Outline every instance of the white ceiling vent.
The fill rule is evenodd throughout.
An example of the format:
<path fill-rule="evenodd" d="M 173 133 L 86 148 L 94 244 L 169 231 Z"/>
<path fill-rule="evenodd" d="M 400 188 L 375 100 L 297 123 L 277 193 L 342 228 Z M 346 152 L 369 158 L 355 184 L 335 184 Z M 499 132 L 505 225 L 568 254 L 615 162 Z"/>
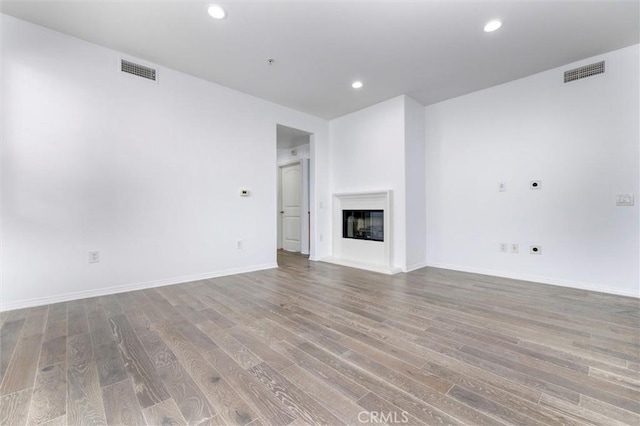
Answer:
<path fill-rule="evenodd" d="M 121 71 L 154 81 L 156 81 L 157 73 L 156 69 L 155 69 L 138 64 L 122 59 L 121 62 Z"/>
<path fill-rule="evenodd" d="M 566 83 L 595 75 L 605 73 L 605 61 L 601 61 L 596 63 L 591 64 L 567 71 L 564 74 L 564 83 Z"/>

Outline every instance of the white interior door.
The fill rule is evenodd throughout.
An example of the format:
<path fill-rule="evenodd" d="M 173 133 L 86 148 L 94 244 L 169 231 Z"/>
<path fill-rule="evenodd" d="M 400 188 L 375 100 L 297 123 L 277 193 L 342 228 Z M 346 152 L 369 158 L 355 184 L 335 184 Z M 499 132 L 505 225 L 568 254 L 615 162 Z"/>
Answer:
<path fill-rule="evenodd" d="M 302 191 L 302 168 L 300 163 L 293 164 L 281 167 L 281 186 L 282 208 L 281 212 L 282 218 L 282 246 L 284 250 L 295 252 L 301 252 L 301 235 Z"/>

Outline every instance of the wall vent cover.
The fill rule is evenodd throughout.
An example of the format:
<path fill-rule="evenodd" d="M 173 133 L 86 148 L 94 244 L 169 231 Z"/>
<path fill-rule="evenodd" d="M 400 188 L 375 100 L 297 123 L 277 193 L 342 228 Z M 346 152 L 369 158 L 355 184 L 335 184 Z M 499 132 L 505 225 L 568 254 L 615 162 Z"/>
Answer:
<path fill-rule="evenodd" d="M 154 81 L 156 81 L 157 76 L 157 72 L 155 69 L 138 64 L 122 59 L 121 62 L 121 71 Z"/>
<path fill-rule="evenodd" d="M 566 83 L 595 75 L 605 73 L 605 61 L 601 61 L 596 63 L 591 64 L 567 71 L 564 74 L 564 83 Z"/>

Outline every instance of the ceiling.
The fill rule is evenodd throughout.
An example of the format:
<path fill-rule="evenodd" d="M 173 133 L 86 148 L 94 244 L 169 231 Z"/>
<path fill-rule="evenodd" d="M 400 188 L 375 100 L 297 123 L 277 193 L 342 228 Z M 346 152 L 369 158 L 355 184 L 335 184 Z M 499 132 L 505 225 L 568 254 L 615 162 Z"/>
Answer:
<path fill-rule="evenodd" d="M 1 1 L 2 12 L 56 30 L 298 110 L 328 119 L 332 119 L 404 93 L 426 105 L 499 84 L 640 42 L 639 1 L 496 1 L 344 1 L 302 0 L 275 1 L 265 0 L 216 2 L 226 9 L 228 16 L 223 20 L 214 20 L 205 13 L 208 2 L 185 0 L 161 1 L 23 1 Z M 494 18 L 503 20 L 502 29 L 492 33 L 483 32 L 484 23 Z M 356 90 L 350 88 L 353 80 L 362 80 L 364 88 Z M 270 66 L 267 58 L 275 59 Z"/>

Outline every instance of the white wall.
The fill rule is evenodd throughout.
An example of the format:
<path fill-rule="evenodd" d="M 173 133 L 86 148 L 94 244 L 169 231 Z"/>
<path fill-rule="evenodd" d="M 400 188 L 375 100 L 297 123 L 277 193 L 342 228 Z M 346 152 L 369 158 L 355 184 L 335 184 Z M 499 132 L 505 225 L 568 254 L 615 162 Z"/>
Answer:
<path fill-rule="evenodd" d="M 639 180 L 639 74 L 639 49 L 637 45 L 427 107 L 426 112 L 427 255 L 431 265 L 519 278 L 627 295 L 639 296 Z M 603 59 L 606 63 L 606 74 L 563 84 L 563 71 Z M 616 193 L 635 193 L 635 207 L 615 207 Z M 500 242 L 519 243 L 520 254 L 499 253 Z M 531 244 L 543 245 L 543 255 L 536 256 L 528 254 Z M 528 190 L 529 180 L 542 179 L 542 190 Z M 506 182 L 507 192 L 498 192 L 498 183 Z"/>
<path fill-rule="evenodd" d="M 406 263 L 405 272 L 421 268 L 426 265 L 426 240 L 424 236 L 426 232 L 425 170 L 425 123 L 424 106 L 409 97 L 405 97 L 405 179 L 406 201 Z"/>
<path fill-rule="evenodd" d="M 154 285 L 274 266 L 276 258 L 276 123 L 313 132 L 314 174 L 328 167 L 328 122 L 159 66 L 159 84 L 119 72 L 119 53 L 3 15 L 2 61 L 3 127 L 2 192 L 2 310 L 6 309 Z M 319 179 L 311 195 L 313 203 L 329 200 L 327 181 Z M 329 234 L 329 209 L 321 210 L 313 226 L 320 233 Z M 329 244 L 313 240 L 312 252 L 329 254 Z M 88 250 L 100 250 L 101 263 L 88 264 Z M 252 197 L 239 197 L 240 188 L 250 188 Z M 244 240 L 244 250 L 235 250 L 236 239 Z"/>
<path fill-rule="evenodd" d="M 393 265 L 403 268 L 406 266 L 406 255 L 405 224 L 406 220 L 405 199 L 405 120 L 404 116 L 405 96 L 400 96 L 339 118 L 330 122 L 330 143 L 331 193 L 363 192 L 389 189 L 393 191 L 392 211 L 393 241 Z"/>
<path fill-rule="evenodd" d="M 326 134 L 324 126 L 321 134 L 314 134 L 310 136 L 310 141 L 311 159 L 309 164 L 310 184 L 310 206 L 312 214 L 311 218 L 310 245 L 310 252 L 309 259 L 315 261 L 330 256 L 331 252 L 331 192 L 330 161 L 329 126 L 326 126 Z"/>
<path fill-rule="evenodd" d="M 313 133 L 310 144 L 312 184 L 310 202 L 317 215 L 312 220 L 311 260 L 331 255 L 331 193 L 394 189 L 394 264 L 406 269 L 420 264 L 424 245 L 413 233 L 421 227 L 420 198 L 412 196 L 425 182 L 427 261 L 432 265 L 639 296 L 639 157 L 638 46 L 606 54 L 607 74 L 564 85 L 561 79 L 563 70 L 595 61 L 598 57 L 428 107 L 423 118 L 414 114 L 423 109 L 405 95 L 328 122 L 160 66 L 158 85 L 118 72 L 120 53 L 2 15 L 2 226 L 0 310 L 275 266 L 276 230 L 276 123 Z M 635 193 L 636 207 L 614 207 L 615 193 Z M 520 243 L 520 254 L 499 253 L 498 243 Z M 427 134 L 423 168 L 419 157 L 422 119 Z M 88 250 L 100 250 L 101 263 L 88 265 Z M 527 255 L 529 244 L 543 245 L 543 256 Z M 530 179 L 543 179 L 542 191 L 526 189 Z M 253 197 L 239 198 L 240 188 L 250 188 Z M 508 191 L 499 194 L 497 184 L 506 181 Z M 244 240 L 244 250 L 234 249 L 237 238 Z"/>

